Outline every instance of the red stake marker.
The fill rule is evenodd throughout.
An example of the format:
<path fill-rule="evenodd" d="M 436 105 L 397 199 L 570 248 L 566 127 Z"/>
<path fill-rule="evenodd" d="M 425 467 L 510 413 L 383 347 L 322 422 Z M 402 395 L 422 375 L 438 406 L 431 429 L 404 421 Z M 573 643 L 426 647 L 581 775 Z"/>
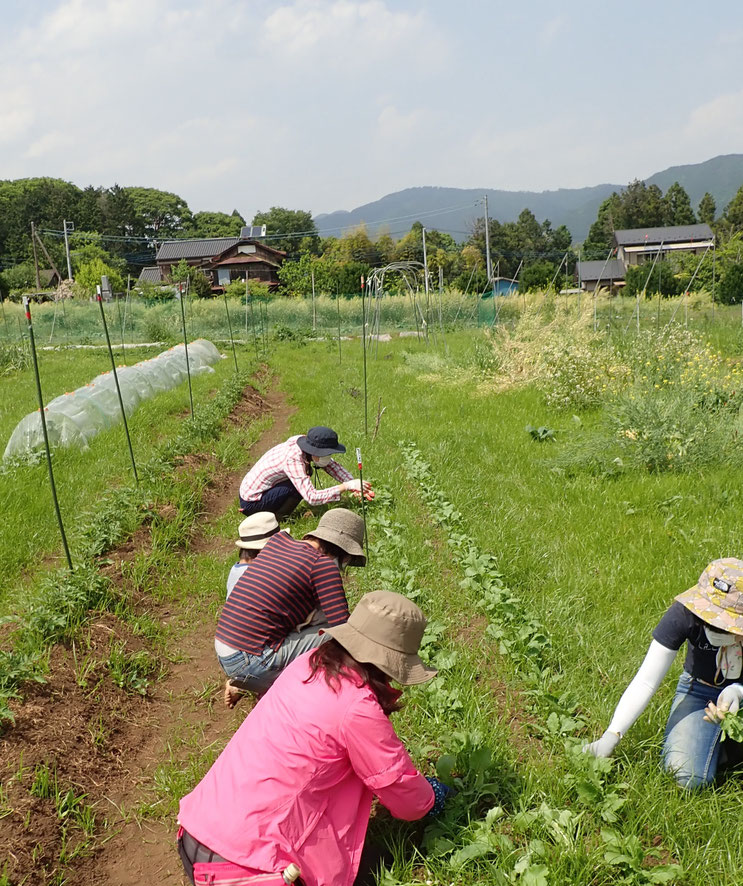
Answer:
<path fill-rule="evenodd" d="M 356 460 L 358 466 L 361 490 L 362 515 L 364 523 L 364 540 L 366 553 L 367 565 L 369 560 L 367 526 L 365 510 L 365 499 L 363 477 L 362 458 L 360 448 L 356 447 Z"/>

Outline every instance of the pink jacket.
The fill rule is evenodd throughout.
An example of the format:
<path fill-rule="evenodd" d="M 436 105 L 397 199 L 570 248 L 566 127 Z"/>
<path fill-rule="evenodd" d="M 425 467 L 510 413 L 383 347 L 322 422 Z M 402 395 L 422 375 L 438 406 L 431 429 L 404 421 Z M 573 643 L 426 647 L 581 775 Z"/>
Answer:
<path fill-rule="evenodd" d="M 355 878 L 366 833 L 373 794 L 397 817 L 408 820 L 420 819 L 434 804 L 432 787 L 417 770 L 371 690 L 345 678 L 335 692 L 320 673 L 308 684 L 310 651 L 289 665 L 235 733 L 228 745 L 196 788 L 180 801 L 179 822 L 195 839 L 230 861 L 259 871 L 280 872 L 292 861 L 300 867 L 306 886 L 349 886 Z"/>

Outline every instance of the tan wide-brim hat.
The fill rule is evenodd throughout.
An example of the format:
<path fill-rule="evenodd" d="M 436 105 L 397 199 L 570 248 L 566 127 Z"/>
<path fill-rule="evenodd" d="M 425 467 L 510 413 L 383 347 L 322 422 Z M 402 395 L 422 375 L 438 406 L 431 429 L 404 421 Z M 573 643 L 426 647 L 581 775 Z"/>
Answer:
<path fill-rule="evenodd" d="M 711 562 L 705 569 L 696 585 L 675 598 L 679 602 L 705 622 L 713 627 L 739 635 L 743 635 L 743 561 L 733 558 L 723 558 Z"/>
<path fill-rule="evenodd" d="M 333 508 L 322 515 L 316 528 L 304 536 L 311 537 L 325 540 L 333 544 L 350 556 L 349 565 L 354 566 L 363 566 L 367 563 L 363 547 L 364 535 L 364 521 L 357 513 L 345 508 Z"/>
<path fill-rule="evenodd" d="M 427 665 L 420 659 L 418 652 L 427 621 L 422 612 L 412 601 L 397 593 L 386 591 L 375 591 L 363 596 L 345 623 L 325 630 L 359 662 L 373 664 L 401 685 L 413 685 L 423 683 L 436 676 L 437 671 Z"/>
<path fill-rule="evenodd" d="M 238 530 L 239 537 L 235 544 L 238 548 L 249 550 L 261 550 L 273 535 L 279 531 L 279 525 L 275 515 L 270 512 L 257 512 L 243 519 Z"/>

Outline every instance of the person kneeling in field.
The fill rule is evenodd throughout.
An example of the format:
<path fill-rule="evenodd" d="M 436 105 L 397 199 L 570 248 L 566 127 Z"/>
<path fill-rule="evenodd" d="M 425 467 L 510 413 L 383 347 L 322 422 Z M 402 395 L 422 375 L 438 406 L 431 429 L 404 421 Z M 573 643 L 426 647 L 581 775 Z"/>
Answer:
<path fill-rule="evenodd" d="M 677 596 L 653 632 L 653 639 L 643 664 L 621 698 L 607 730 L 599 740 L 584 746 L 583 750 L 597 757 L 610 757 L 622 737 L 642 713 L 670 668 L 681 646 L 686 642 L 687 649 L 684 669 L 679 680 L 667 723 L 663 750 L 664 766 L 681 787 L 692 789 L 707 785 L 714 780 L 720 760 L 720 719 L 727 713 L 736 713 L 743 698 L 743 686 L 740 682 L 743 657 L 743 561 L 726 557 L 709 563 L 694 587 Z M 740 751 L 740 745 L 732 741 L 735 750 Z"/>
<path fill-rule="evenodd" d="M 239 507 L 243 514 L 249 515 L 258 511 L 270 511 L 280 519 L 290 515 L 303 499 L 311 506 L 339 502 L 342 492 L 349 492 L 357 497 L 361 496 L 362 487 L 360 480 L 355 480 L 345 468 L 332 458 L 334 454 L 346 453 L 346 447 L 338 441 L 336 432 L 325 426 L 317 426 L 309 429 L 306 435 L 294 436 L 272 448 L 264 454 L 242 480 L 239 491 Z M 313 468 L 317 470 L 322 469 L 339 483 L 324 489 L 317 489 L 313 484 L 311 478 Z M 371 484 L 364 480 L 363 490 L 366 500 L 374 497 Z"/>
<path fill-rule="evenodd" d="M 325 629 L 329 640 L 291 663 L 252 710 L 201 782 L 180 802 L 178 848 L 187 875 L 194 884 L 283 884 L 281 872 L 296 864 L 306 886 L 348 886 L 374 882 L 372 870 L 359 873 L 373 795 L 397 818 L 412 821 L 442 811 L 449 788 L 418 772 L 389 720 L 391 713 L 399 709 L 401 692 L 390 684 L 391 679 L 403 686 L 425 683 L 437 674 L 417 656 L 427 619 L 418 607 L 403 595 L 380 590 L 364 595 L 346 623 Z M 260 563 L 270 544 L 255 562 Z"/>
<path fill-rule="evenodd" d="M 271 537 L 281 530 L 274 514 L 267 512 L 258 512 L 241 521 L 238 531 L 238 540 L 234 543 L 239 550 L 239 560 L 231 568 L 227 578 L 226 589 L 228 597 L 240 577 L 251 562 L 255 559 Z"/>
<path fill-rule="evenodd" d="M 325 513 L 314 530 L 298 542 L 284 531 L 272 535 L 261 551 L 237 580 L 220 613 L 216 632 L 215 647 L 220 665 L 229 679 L 225 689 L 225 703 L 231 708 L 239 699 L 241 692 L 246 690 L 261 694 L 266 692 L 284 667 L 300 655 L 322 643 L 321 629 L 343 623 L 348 617 L 348 608 L 340 572 L 344 565 L 363 566 L 366 561 L 363 550 L 364 526 L 362 518 L 348 509 L 336 508 Z"/>

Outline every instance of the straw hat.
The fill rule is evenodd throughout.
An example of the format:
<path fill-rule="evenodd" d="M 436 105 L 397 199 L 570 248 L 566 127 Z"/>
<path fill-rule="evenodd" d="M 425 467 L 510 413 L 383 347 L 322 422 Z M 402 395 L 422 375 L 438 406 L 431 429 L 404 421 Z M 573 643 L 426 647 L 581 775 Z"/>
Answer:
<path fill-rule="evenodd" d="M 246 517 L 241 523 L 238 530 L 239 538 L 234 544 L 239 548 L 249 550 L 261 550 L 275 533 L 279 531 L 279 526 L 276 517 L 273 513 L 260 511 Z"/>
<path fill-rule="evenodd" d="M 338 442 L 337 433 L 330 428 L 323 426 L 316 426 L 309 429 L 306 435 L 300 436 L 297 440 L 297 444 L 302 451 L 308 454 L 322 457 L 346 452 L 346 447 Z"/>
<path fill-rule="evenodd" d="M 349 565 L 356 566 L 363 566 L 367 563 L 362 545 L 364 540 L 364 523 L 362 518 L 354 512 L 345 508 L 333 508 L 322 515 L 315 530 L 309 532 L 305 536 L 324 540 L 338 547 L 350 556 Z"/>
<path fill-rule="evenodd" d="M 437 671 L 425 665 L 418 655 L 418 651 L 427 621 L 422 612 L 412 601 L 397 593 L 386 591 L 374 591 L 363 596 L 345 623 L 324 630 L 335 639 L 359 662 L 373 664 L 401 685 L 411 685 L 423 683 L 436 676 Z"/>
<path fill-rule="evenodd" d="M 743 561 L 733 558 L 723 558 L 711 562 L 705 569 L 696 585 L 675 598 L 679 602 L 705 622 L 713 627 L 739 635 L 743 635 Z"/>

